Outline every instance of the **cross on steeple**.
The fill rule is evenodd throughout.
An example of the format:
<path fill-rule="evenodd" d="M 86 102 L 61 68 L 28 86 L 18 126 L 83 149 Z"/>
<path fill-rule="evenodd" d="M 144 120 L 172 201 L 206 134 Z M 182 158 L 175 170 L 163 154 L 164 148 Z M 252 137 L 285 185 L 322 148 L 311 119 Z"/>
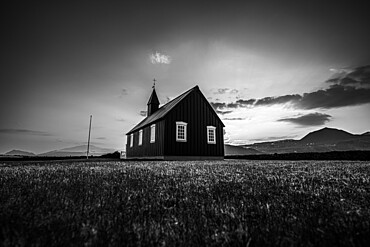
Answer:
<path fill-rule="evenodd" d="M 152 88 L 155 89 L 155 84 L 157 80 L 154 78 L 153 80 L 153 84 Z"/>

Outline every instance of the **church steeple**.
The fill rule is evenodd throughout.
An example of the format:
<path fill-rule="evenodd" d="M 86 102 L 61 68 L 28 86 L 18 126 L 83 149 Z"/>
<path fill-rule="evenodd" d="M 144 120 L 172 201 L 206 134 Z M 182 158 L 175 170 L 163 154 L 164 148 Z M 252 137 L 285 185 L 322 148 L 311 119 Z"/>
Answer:
<path fill-rule="evenodd" d="M 158 110 L 160 104 L 155 90 L 155 82 L 156 80 L 154 78 L 153 90 L 149 100 L 147 104 L 148 105 L 147 116 L 149 116 L 153 114 L 154 112 Z"/>

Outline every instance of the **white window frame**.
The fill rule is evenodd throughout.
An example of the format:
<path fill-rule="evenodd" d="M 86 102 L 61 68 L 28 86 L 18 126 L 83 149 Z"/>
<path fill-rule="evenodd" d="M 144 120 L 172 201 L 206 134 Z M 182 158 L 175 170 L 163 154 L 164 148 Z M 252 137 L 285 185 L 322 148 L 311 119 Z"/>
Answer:
<path fill-rule="evenodd" d="M 130 136 L 130 147 L 133 147 L 133 140 L 134 136 L 133 132 Z"/>
<path fill-rule="evenodd" d="M 176 141 L 179 142 L 187 142 L 187 124 L 186 122 L 178 121 L 176 123 Z M 184 128 L 184 138 L 179 138 L 179 131 L 178 131 L 180 126 L 183 126 Z"/>
<path fill-rule="evenodd" d="M 155 143 L 155 133 L 156 125 L 154 124 L 150 126 L 150 143 Z"/>
<path fill-rule="evenodd" d="M 139 133 L 139 138 L 138 145 L 141 146 L 142 145 L 143 135 L 143 130 L 140 130 Z"/>
<path fill-rule="evenodd" d="M 207 143 L 210 144 L 216 144 L 216 127 L 214 126 L 207 126 Z M 213 142 L 212 140 L 210 140 L 211 135 L 210 134 L 212 131 L 214 138 Z"/>

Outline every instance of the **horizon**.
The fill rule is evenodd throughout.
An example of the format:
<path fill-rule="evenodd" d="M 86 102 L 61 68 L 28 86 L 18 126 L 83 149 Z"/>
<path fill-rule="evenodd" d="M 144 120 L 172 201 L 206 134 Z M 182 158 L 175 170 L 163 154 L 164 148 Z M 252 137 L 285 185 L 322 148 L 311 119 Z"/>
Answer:
<path fill-rule="evenodd" d="M 359 136 L 368 134 L 370 131 L 368 131 L 361 133 L 352 133 L 345 130 L 336 128 L 323 127 L 321 128 L 305 134 L 303 137 L 296 139 L 281 139 L 272 141 L 248 143 L 238 143 L 240 144 L 226 143 L 225 141 L 224 145 L 234 146 L 238 147 L 239 146 L 251 145 L 256 144 L 261 144 L 263 143 L 285 141 L 290 140 L 299 141 L 301 140 L 310 134 L 321 131 L 327 129 L 341 131 L 343 131 L 350 134 Z M 56 151 L 64 151 L 65 149 L 78 148 L 83 147 L 86 149 L 88 145 L 87 143 L 75 146 L 64 147 L 60 149 L 56 149 L 52 150 L 44 151 L 40 153 L 36 153 L 28 150 L 14 149 L 7 151 L 3 153 L 0 153 L 0 155 L 8 153 L 14 151 L 28 152 L 32 153 L 36 155 L 40 155 L 51 152 Z M 110 152 L 122 151 L 126 152 L 126 150 L 119 150 L 107 147 L 101 147 L 92 143 L 90 143 L 90 153 L 91 151 L 91 147 L 95 148 L 109 150 L 110 148 Z M 84 153 L 86 151 L 84 150 L 83 150 Z"/>
<path fill-rule="evenodd" d="M 125 151 L 126 133 L 144 118 L 154 79 L 161 106 L 197 84 L 225 125 L 225 142 L 233 145 L 290 139 L 300 139 L 311 132 L 326 127 L 340 129 L 353 134 L 362 134 L 369 131 L 370 113 L 370 35 L 368 28 L 370 21 L 365 3 L 351 3 L 347 1 L 314 1 L 307 2 L 287 1 L 246 1 L 241 3 L 205 2 L 125 2 L 79 1 L 58 3 L 45 1 L 23 1 L 11 2 L 2 16 L 5 28 L 2 62 L 5 69 L 1 74 L 0 97 L 0 154 L 16 149 L 39 153 L 86 144 L 88 135 L 89 116 L 93 114 L 91 144 L 99 147 Z"/>

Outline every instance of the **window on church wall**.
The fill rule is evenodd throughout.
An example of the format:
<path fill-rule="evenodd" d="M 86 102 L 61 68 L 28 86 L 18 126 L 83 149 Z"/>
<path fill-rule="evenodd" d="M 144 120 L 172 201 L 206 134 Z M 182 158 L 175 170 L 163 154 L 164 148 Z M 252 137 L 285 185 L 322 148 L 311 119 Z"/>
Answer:
<path fill-rule="evenodd" d="M 154 143 L 155 141 L 155 124 L 154 124 L 152 125 L 151 126 L 150 139 L 150 143 Z"/>
<path fill-rule="evenodd" d="M 140 130 L 139 133 L 139 140 L 138 145 L 141 146 L 142 144 L 143 134 L 143 130 Z"/>
<path fill-rule="evenodd" d="M 130 147 L 133 147 L 133 137 L 134 139 L 133 135 L 134 137 L 133 132 L 130 136 Z"/>
<path fill-rule="evenodd" d="M 212 126 L 207 126 L 207 143 L 210 144 L 216 144 L 216 127 Z"/>
<path fill-rule="evenodd" d="M 179 142 L 186 142 L 187 140 L 187 123 L 183 122 L 176 122 L 176 141 Z"/>

